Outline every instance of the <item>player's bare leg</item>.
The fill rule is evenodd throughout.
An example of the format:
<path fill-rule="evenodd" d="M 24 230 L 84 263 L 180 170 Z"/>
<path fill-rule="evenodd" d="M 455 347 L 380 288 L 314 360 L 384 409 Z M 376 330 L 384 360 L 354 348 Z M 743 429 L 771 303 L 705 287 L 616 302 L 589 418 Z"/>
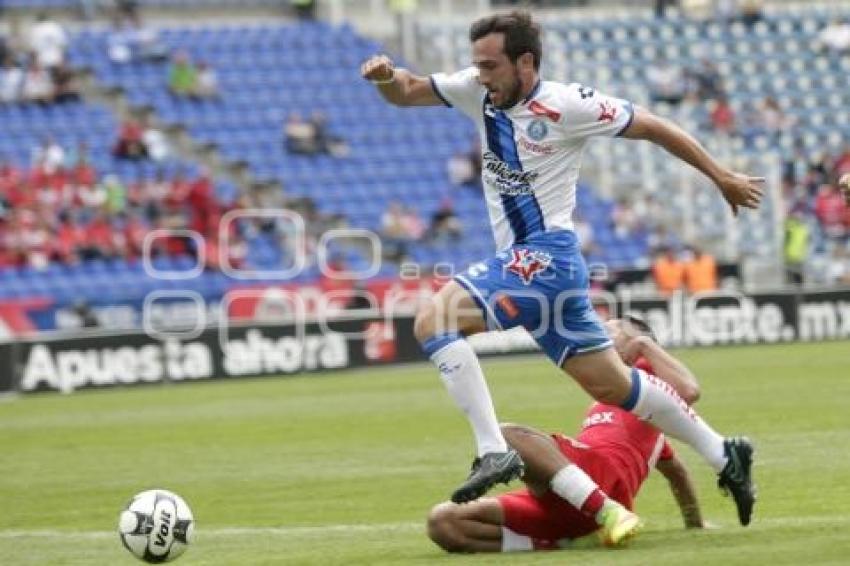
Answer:
<path fill-rule="evenodd" d="M 670 385 L 656 377 L 626 366 L 612 348 L 605 350 L 571 357 L 564 362 L 562 369 L 572 376 L 597 401 L 621 407 L 650 422 L 669 436 L 684 441 L 701 454 L 717 473 L 719 486 L 733 495 L 742 526 L 749 524 L 756 494 L 751 475 L 753 447 L 747 438 L 724 438 L 716 432 L 684 402 Z"/>
<path fill-rule="evenodd" d="M 618 546 L 624 544 L 636 535 L 642 525 L 638 516 L 607 496 L 586 473 L 567 458 L 560 450 L 552 437 L 535 429 L 519 425 L 502 425 L 503 434 L 509 445 L 518 451 L 525 464 L 525 472 L 523 479 L 532 493 L 539 496 L 550 490 L 592 519 L 600 526 L 600 539 L 608 546 Z"/>
<path fill-rule="evenodd" d="M 501 482 L 506 483 L 522 474 L 522 462 L 518 454 L 507 446 L 501 433 L 490 393 L 477 356 L 464 337 L 486 330 L 486 324 L 479 309 L 469 292 L 452 280 L 440 290 L 431 302 L 424 306 L 417 314 L 414 327 L 414 332 L 423 349 L 438 369 L 448 392 L 458 406 L 466 415 L 473 430 L 477 446 L 477 455 L 468 479 L 451 496 L 452 501 L 459 503 L 471 501 L 481 496 L 494 485 Z"/>

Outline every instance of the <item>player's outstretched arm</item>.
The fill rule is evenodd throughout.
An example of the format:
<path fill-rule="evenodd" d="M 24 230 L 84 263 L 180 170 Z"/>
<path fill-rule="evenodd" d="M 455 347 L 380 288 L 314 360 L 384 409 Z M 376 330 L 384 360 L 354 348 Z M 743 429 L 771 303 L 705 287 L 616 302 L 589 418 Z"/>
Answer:
<path fill-rule="evenodd" d="M 699 381 L 687 366 L 669 353 L 650 337 L 641 335 L 630 339 L 624 347 L 623 358 L 626 363 L 630 365 L 636 360 L 641 357 L 645 358 L 651 366 L 655 375 L 670 384 L 684 401 L 691 405 L 699 399 L 700 395 Z"/>
<path fill-rule="evenodd" d="M 623 137 L 648 140 L 664 148 L 672 154 L 693 166 L 711 179 L 719 189 L 735 215 L 737 215 L 738 207 L 757 208 L 763 194 L 761 186 L 765 178 L 750 176 L 732 171 L 719 164 L 702 146 L 695 138 L 670 121 L 655 115 L 645 109 L 636 107 L 633 121 L 625 131 Z"/>
<path fill-rule="evenodd" d="M 688 470 L 682 461 L 675 454 L 672 458 L 658 461 L 656 468 L 667 480 L 672 493 L 680 509 L 686 528 L 704 528 L 705 526 L 695 488 Z"/>
<path fill-rule="evenodd" d="M 385 55 L 376 55 L 365 61 L 361 66 L 361 76 L 374 84 L 384 99 L 392 104 L 400 106 L 430 106 L 443 105 L 442 101 L 435 92 L 429 78 L 415 75 L 405 69 L 395 67 L 393 61 Z"/>

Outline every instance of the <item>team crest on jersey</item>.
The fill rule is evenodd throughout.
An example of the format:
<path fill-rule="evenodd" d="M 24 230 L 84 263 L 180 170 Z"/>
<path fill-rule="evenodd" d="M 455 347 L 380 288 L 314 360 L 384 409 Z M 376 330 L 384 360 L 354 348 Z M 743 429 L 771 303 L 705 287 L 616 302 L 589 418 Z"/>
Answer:
<path fill-rule="evenodd" d="M 540 141 L 544 139 L 548 133 L 548 127 L 544 121 L 539 119 L 533 119 L 529 124 L 526 130 L 527 134 L 531 139 L 536 141 Z"/>
<path fill-rule="evenodd" d="M 525 285 L 529 285 L 537 274 L 543 272 L 551 265 L 552 257 L 550 254 L 537 250 L 530 250 L 521 248 L 511 250 L 512 254 L 510 261 L 506 266 L 507 270 L 519 276 Z"/>

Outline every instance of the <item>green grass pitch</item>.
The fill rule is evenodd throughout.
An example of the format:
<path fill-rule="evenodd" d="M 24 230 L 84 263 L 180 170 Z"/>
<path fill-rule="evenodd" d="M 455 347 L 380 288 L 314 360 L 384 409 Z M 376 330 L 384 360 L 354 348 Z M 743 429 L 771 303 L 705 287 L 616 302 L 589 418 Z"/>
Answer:
<path fill-rule="evenodd" d="M 424 518 L 431 505 L 444 499 L 466 474 L 473 442 L 465 421 L 449 399 L 429 365 L 289 378 L 206 383 L 27 397 L 0 402 L 0 565 L 129 565 L 138 563 L 120 544 L 115 530 L 120 509 L 134 493 L 154 486 L 173 490 L 185 497 L 196 515 L 196 539 L 178 565 L 364 564 L 768 564 L 848 564 L 850 556 L 850 344 L 845 342 L 680 351 L 681 355 L 702 379 L 703 397 L 697 407 L 721 432 L 748 433 L 756 442 L 760 498 L 751 527 L 737 527 L 732 504 L 716 492 L 713 475 L 687 448 L 679 446 L 696 476 L 706 516 L 719 528 L 700 532 L 683 531 L 673 500 L 660 477 L 650 478 L 636 505 L 648 526 L 628 549 L 608 550 L 585 544 L 563 552 L 516 555 L 449 556 L 433 546 L 424 534 Z M 540 356 L 484 361 L 500 419 L 574 433 L 589 398 Z"/>

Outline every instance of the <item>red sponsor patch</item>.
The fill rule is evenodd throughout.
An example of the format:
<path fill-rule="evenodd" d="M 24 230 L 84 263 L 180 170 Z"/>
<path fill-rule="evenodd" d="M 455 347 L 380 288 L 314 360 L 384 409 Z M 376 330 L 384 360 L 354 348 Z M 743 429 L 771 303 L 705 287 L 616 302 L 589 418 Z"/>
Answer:
<path fill-rule="evenodd" d="M 561 117 L 560 113 L 554 110 L 549 108 L 541 103 L 535 100 L 534 100 L 529 103 L 528 109 L 534 114 L 540 116 L 544 116 L 548 118 L 554 122 L 559 122 Z"/>
<path fill-rule="evenodd" d="M 519 316 L 520 313 L 519 309 L 513 301 L 509 295 L 502 294 L 497 298 L 496 302 L 509 318 L 513 319 Z"/>

